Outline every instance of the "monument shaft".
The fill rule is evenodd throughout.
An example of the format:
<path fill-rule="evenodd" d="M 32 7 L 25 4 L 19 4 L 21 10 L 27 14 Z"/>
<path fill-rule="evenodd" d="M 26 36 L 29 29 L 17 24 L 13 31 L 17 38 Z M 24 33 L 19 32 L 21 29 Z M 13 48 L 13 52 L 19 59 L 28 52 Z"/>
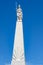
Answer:
<path fill-rule="evenodd" d="M 24 44 L 23 31 L 22 18 L 22 11 L 20 7 L 20 4 L 17 10 L 17 19 L 16 26 L 15 35 L 14 42 L 13 53 L 12 58 L 11 65 L 25 65 L 25 59 L 24 48 Z"/>

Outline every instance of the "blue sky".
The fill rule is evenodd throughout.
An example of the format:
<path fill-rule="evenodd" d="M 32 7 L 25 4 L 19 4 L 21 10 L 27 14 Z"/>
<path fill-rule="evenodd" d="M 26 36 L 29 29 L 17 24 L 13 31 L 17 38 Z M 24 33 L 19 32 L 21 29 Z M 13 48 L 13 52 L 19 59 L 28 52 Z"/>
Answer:
<path fill-rule="evenodd" d="M 24 35 L 25 53 L 26 63 L 29 65 L 41 65 L 39 64 L 43 65 L 43 0 L 0 0 L 0 65 L 4 65 L 10 63 L 11 61 L 12 56 L 13 44 L 15 31 L 16 23 L 16 1 L 19 5 L 20 2 L 21 7 L 23 10 L 23 23 Z"/>

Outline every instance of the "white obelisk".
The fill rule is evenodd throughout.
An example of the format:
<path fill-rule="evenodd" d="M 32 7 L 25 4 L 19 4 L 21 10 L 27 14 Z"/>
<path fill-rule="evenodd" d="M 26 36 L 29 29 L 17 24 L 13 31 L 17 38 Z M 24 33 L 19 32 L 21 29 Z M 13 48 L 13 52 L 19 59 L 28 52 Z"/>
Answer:
<path fill-rule="evenodd" d="M 25 60 L 24 47 L 24 43 L 23 30 L 22 19 L 23 17 L 22 10 L 20 6 L 20 4 L 16 10 L 17 12 L 17 19 L 16 26 L 15 35 L 14 42 L 13 53 L 12 58 L 11 65 L 25 65 Z"/>

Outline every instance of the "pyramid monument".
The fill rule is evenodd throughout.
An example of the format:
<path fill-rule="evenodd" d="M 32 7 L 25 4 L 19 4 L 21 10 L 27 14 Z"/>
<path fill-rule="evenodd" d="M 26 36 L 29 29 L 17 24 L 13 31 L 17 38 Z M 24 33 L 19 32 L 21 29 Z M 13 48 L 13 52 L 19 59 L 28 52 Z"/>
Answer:
<path fill-rule="evenodd" d="M 17 8 L 16 7 L 17 19 L 16 25 L 15 34 L 14 40 L 13 51 L 12 58 L 11 65 L 25 65 L 25 59 L 24 46 L 24 42 L 23 29 L 23 22 L 22 21 L 23 17 L 23 13 L 21 8 L 19 4 Z"/>

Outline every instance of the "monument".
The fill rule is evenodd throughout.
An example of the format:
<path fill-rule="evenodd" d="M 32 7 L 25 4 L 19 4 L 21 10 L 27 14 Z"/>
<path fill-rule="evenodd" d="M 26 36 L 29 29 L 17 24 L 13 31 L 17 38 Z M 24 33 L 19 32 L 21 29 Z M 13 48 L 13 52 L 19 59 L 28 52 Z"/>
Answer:
<path fill-rule="evenodd" d="M 25 65 L 25 59 L 24 46 L 24 40 L 23 31 L 23 27 L 22 23 L 24 22 L 22 22 L 23 16 L 22 10 L 19 4 L 18 7 L 16 9 L 17 15 L 17 19 L 15 32 L 14 42 L 13 51 L 12 58 L 11 65 Z"/>

